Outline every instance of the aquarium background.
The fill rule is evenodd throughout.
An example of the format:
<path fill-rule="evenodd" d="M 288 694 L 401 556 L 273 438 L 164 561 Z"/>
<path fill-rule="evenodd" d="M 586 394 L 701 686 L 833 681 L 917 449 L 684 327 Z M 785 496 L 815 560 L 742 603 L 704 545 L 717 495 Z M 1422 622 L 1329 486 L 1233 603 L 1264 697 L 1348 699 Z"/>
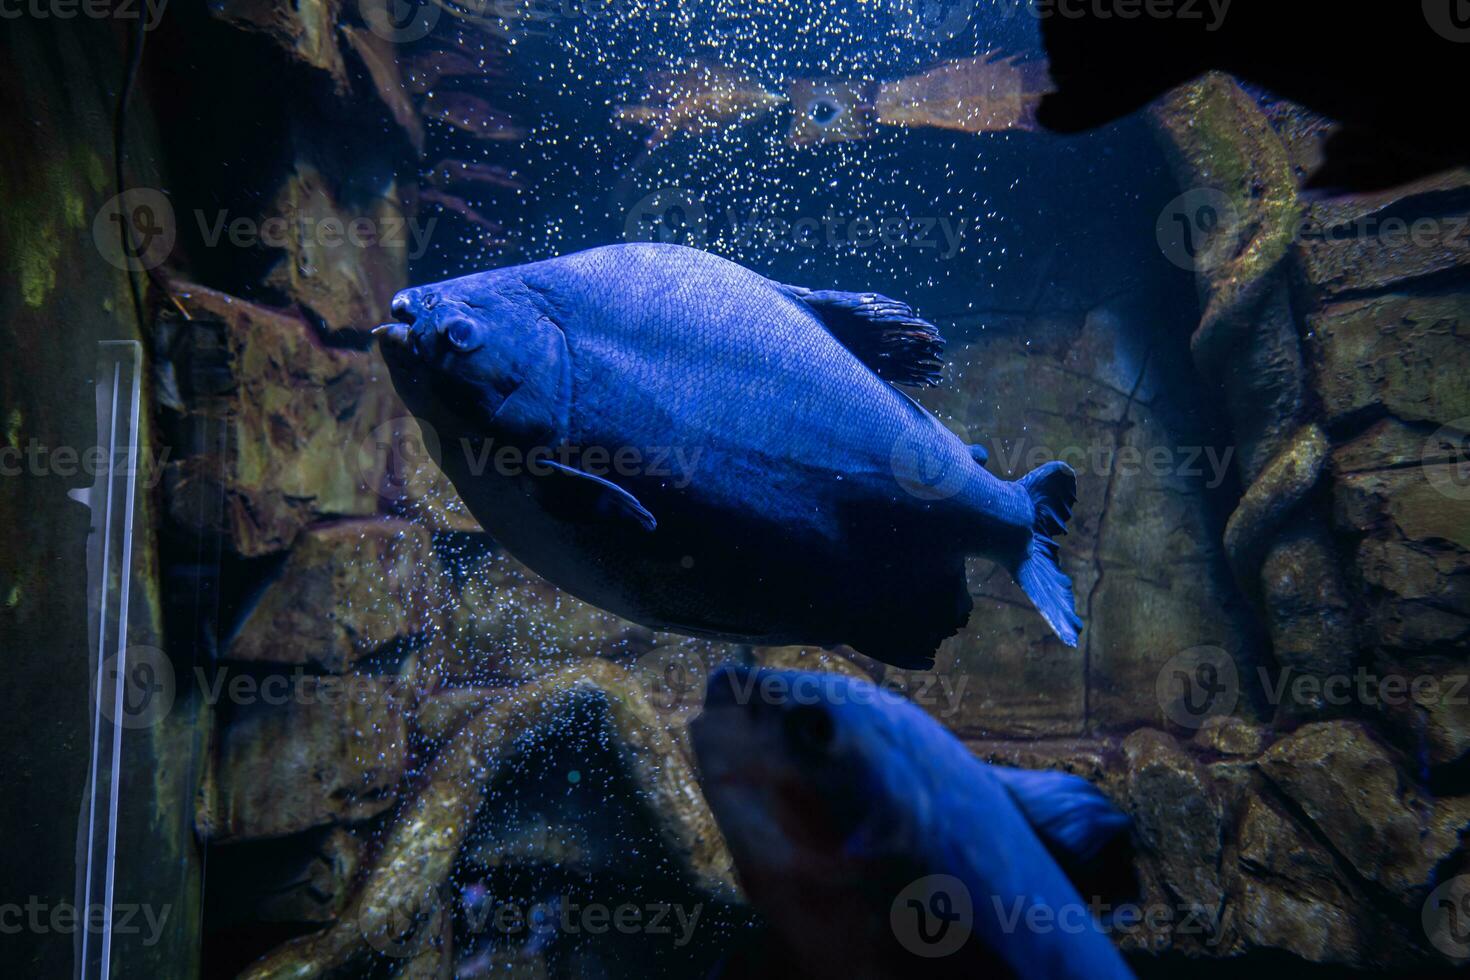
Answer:
<path fill-rule="evenodd" d="M 66 492 L 91 481 L 56 451 L 95 445 L 98 341 L 138 340 L 146 371 L 130 624 L 129 714 L 119 764 L 116 901 L 162 915 L 161 926 L 118 935 L 110 953 L 118 976 L 672 976 L 736 970 L 765 941 L 700 793 L 684 733 L 707 668 L 725 659 L 856 673 L 909 693 L 986 760 L 1083 774 L 1134 818 L 1131 900 L 1152 914 L 1113 932 L 1140 974 L 1274 970 L 1449 972 L 1469 958 L 1470 864 L 1460 838 L 1470 821 L 1470 483 L 1470 274 L 1470 175 L 1456 171 L 1383 195 L 1326 201 L 1298 193 L 1329 124 L 1218 74 L 1184 87 L 1137 116 L 1083 137 L 880 123 L 866 107 L 883 85 L 991 51 L 1037 66 L 1036 22 L 1019 4 L 870 2 L 382 5 L 375 0 L 220 0 L 170 4 L 159 19 L 19 17 L 0 33 L 0 106 L 12 134 L 0 149 L 4 446 L 44 450 L 3 481 L 0 616 L 8 667 L 0 713 L 8 777 L 4 903 L 78 904 L 97 708 L 86 512 Z M 444 451 L 399 405 L 368 334 L 399 287 L 613 242 L 654 239 L 704 246 L 787 283 L 882 292 L 911 301 L 949 340 L 944 385 L 917 396 L 1010 478 L 1059 455 L 1079 470 L 1079 504 L 1061 555 L 1087 626 L 1077 650 L 1058 644 L 1007 577 L 978 559 L 970 570 L 976 613 L 928 673 L 902 673 L 850 652 L 736 647 L 656 634 L 557 593 L 488 541 L 432 464 Z M 618 112 L 648 98 L 656 73 L 722 65 L 780 100 L 755 117 L 657 142 Z M 46 926 L 0 937 L 25 976 L 70 973 L 82 933 Z M 564 910 L 632 908 L 626 929 L 565 926 Z M 148 247 L 124 253 L 114 214 L 148 235 Z"/>

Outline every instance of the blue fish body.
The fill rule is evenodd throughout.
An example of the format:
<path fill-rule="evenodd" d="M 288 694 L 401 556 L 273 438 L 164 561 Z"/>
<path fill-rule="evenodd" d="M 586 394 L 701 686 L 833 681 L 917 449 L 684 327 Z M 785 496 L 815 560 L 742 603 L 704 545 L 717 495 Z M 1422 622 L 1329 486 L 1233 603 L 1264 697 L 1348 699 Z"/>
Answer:
<path fill-rule="evenodd" d="M 1128 819 L 1081 777 L 985 765 L 927 713 L 893 693 L 849 676 L 728 667 L 711 676 L 704 712 L 690 724 L 703 788 L 731 848 L 743 886 L 797 965 L 796 975 L 839 978 L 1016 976 L 1044 980 L 1126 978 L 1132 974 L 1055 858 L 1057 854 L 1085 863 L 1128 828 Z"/>
<path fill-rule="evenodd" d="M 1053 534 L 1062 533 L 1075 497 L 1075 477 L 1063 463 L 1051 463 L 1012 483 L 987 472 L 982 457 L 893 384 L 936 381 L 940 341 L 935 330 L 902 304 L 873 294 L 818 293 L 777 283 L 715 255 L 677 246 L 639 244 L 607 247 L 406 290 L 393 301 L 399 323 L 379 328 L 396 388 L 405 402 L 440 438 L 443 468 L 478 520 L 517 557 L 555 584 L 593 604 L 653 628 L 757 644 L 845 644 L 903 667 L 928 665 L 939 642 L 964 626 L 972 605 L 963 570 L 966 555 L 984 555 L 1010 569 L 1061 638 L 1075 645 L 1078 627 L 1069 582 L 1056 566 Z M 508 448 L 545 462 L 510 473 L 492 460 Z"/>

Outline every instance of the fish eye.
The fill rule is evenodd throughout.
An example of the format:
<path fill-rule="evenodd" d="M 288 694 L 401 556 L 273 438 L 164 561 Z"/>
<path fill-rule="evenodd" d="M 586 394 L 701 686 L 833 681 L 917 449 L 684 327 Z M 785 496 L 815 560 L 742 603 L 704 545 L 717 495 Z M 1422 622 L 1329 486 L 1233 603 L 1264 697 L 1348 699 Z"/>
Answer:
<path fill-rule="evenodd" d="M 431 310 L 437 305 L 438 297 L 436 293 L 431 292 L 425 294 L 422 300 L 422 305 L 425 310 Z"/>
<path fill-rule="evenodd" d="M 833 719 L 825 707 L 818 705 L 800 705 L 788 711 L 782 721 L 786 737 L 797 751 L 817 753 L 824 752 L 831 745 L 834 735 Z"/>
<path fill-rule="evenodd" d="M 473 349 L 476 345 L 476 332 L 474 326 L 469 320 L 462 318 L 456 318 L 451 320 L 446 324 L 444 333 L 452 346 L 461 351 L 467 351 Z"/>
<path fill-rule="evenodd" d="M 843 110 L 840 104 L 833 100 L 825 98 L 819 98 L 810 103 L 808 110 L 810 117 L 818 126 L 827 127 L 841 115 Z"/>

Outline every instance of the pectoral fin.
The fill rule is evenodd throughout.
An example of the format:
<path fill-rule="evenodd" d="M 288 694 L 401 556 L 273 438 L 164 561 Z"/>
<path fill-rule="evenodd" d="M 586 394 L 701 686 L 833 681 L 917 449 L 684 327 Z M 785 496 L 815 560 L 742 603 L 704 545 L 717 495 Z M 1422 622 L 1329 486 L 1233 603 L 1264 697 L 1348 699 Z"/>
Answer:
<path fill-rule="evenodd" d="M 546 467 L 544 475 L 537 476 L 535 484 L 541 503 L 550 512 L 565 520 L 580 523 L 599 521 L 631 522 L 645 531 L 653 531 L 657 525 L 656 519 L 631 493 L 605 479 L 550 460 L 540 460 L 537 465 Z"/>

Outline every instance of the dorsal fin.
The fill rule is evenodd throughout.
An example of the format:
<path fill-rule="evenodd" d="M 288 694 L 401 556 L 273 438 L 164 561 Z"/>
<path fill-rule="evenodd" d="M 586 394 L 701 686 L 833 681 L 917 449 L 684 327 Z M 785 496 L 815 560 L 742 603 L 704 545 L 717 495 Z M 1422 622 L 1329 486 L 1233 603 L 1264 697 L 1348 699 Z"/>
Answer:
<path fill-rule="evenodd" d="M 836 291 L 816 291 L 797 286 L 781 285 L 786 293 L 809 307 L 833 336 L 880 377 L 895 384 L 923 387 L 937 385 L 940 380 L 944 342 L 935 326 L 917 316 L 909 305 L 875 293 L 855 293 Z"/>

